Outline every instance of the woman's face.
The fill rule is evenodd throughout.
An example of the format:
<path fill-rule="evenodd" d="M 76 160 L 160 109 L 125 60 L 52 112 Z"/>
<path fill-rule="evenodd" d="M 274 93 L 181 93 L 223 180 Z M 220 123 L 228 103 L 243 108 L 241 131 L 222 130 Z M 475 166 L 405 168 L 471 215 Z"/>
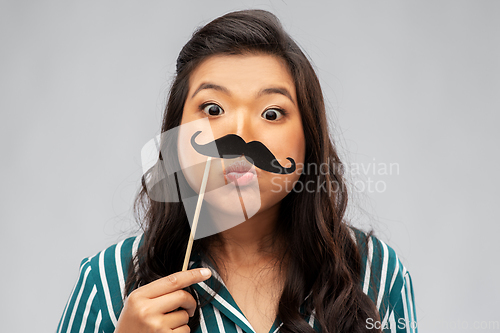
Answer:
<path fill-rule="evenodd" d="M 276 158 L 282 167 L 291 167 L 291 162 L 286 158 L 291 157 L 296 162 L 297 168 L 292 174 L 278 174 L 266 171 L 252 165 L 242 156 L 230 159 L 212 159 L 206 191 L 213 190 L 231 182 L 238 182 L 240 195 L 260 199 L 258 212 L 263 212 L 279 203 L 292 189 L 299 177 L 305 156 L 305 141 L 300 112 L 298 108 L 294 82 L 283 60 L 272 55 L 216 55 L 204 60 L 192 73 L 189 80 L 189 92 L 184 106 L 181 124 L 185 124 L 202 119 L 207 119 L 214 137 L 202 132 L 196 139 L 197 144 L 205 144 L 229 134 L 235 134 L 241 137 L 245 142 L 256 141 L 262 142 Z M 204 173 L 204 165 L 200 164 L 197 168 L 182 168 L 189 185 L 198 193 Z M 183 137 L 182 129 L 179 135 L 179 159 L 182 166 L 190 159 L 190 155 L 197 154 L 190 145 L 190 134 Z M 223 194 L 209 198 L 210 204 L 228 212 L 238 208 L 228 204 Z M 250 165 L 252 169 L 248 172 L 242 174 L 241 167 L 245 171 Z"/>

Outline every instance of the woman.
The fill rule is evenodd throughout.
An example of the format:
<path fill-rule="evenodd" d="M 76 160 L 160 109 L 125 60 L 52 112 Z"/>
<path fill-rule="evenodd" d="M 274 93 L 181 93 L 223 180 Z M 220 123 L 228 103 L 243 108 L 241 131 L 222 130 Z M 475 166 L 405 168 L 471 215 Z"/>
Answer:
<path fill-rule="evenodd" d="M 249 184 L 258 185 L 259 207 L 251 214 L 246 214 L 244 222 L 195 240 L 188 270 L 180 273 L 190 233 L 190 218 L 185 203 L 153 198 L 152 176 L 161 178 L 159 168 L 152 168 L 143 178 L 143 185 L 135 206 L 144 231 L 143 235 L 130 238 L 82 261 L 79 278 L 61 318 L 59 332 L 248 332 L 366 332 L 391 331 L 416 332 L 416 319 L 410 275 L 391 248 L 376 238 L 348 226 L 343 219 L 347 204 L 347 193 L 340 160 L 329 136 L 321 87 L 312 66 L 298 46 L 284 31 L 275 15 L 262 10 L 246 10 L 226 14 L 198 29 L 181 51 L 177 61 L 177 74 L 171 87 L 162 127 L 162 133 L 207 119 L 214 138 L 240 137 L 245 142 L 260 142 L 286 172 L 267 171 L 257 156 L 253 159 L 235 155 L 208 166 L 208 188 L 215 189 L 222 173 L 225 184 L 236 183 L 241 199 L 248 192 Z M 183 152 L 204 142 L 200 136 L 185 136 L 192 145 L 184 145 L 179 136 L 161 143 L 174 148 L 159 158 L 178 156 L 175 183 L 168 177 L 158 183 L 161 188 L 191 188 L 196 195 L 204 172 L 197 168 L 183 168 Z M 226 204 L 227 196 L 212 196 L 212 201 L 207 199 L 205 216 L 214 218 L 215 210 L 223 211 L 219 216 L 230 216 L 237 207 Z M 247 168 L 230 176 L 225 167 L 235 161 Z M 254 162 L 252 174 L 248 162 Z"/>

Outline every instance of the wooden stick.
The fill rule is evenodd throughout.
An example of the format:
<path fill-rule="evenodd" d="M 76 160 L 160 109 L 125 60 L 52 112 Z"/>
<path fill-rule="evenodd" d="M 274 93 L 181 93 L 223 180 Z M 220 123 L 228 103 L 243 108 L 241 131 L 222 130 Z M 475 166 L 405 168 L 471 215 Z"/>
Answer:
<path fill-rule="evenodd" d="M 198 223 L 200 211 L 204 196 L 207 182 L 210 168 L 211 162 L 212 157 L 208 157 L 206 164 L 204 173 L 201 185 L 195 212 L 189 240 L 184 260 L 182 271 L 186 271 L 187 269 L 191 253 L 193 243 Z"/>

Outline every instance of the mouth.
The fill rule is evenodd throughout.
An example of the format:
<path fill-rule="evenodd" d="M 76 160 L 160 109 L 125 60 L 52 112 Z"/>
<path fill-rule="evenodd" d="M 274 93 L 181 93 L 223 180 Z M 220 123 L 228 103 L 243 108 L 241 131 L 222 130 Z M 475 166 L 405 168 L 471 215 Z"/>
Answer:
<path fill-rule="evenodd" d="M 224 176 L 228 182 L 235 182 L 237 185 L 242 186 L 247 185 L 257 177 L 255 167 L 246 160 L 238 160 L 227 165 L 224 170 Z"/>

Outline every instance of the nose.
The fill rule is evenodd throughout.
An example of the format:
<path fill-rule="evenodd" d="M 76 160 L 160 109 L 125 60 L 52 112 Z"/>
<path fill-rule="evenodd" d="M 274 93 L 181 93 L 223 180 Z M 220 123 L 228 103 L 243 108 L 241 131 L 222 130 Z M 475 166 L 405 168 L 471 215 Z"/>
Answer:
<path fill-rule="evenodd" d="M 242 109 L 236 110 L 233 114 L 234 116 L 231 122 L 228 126 L 229 133 L 236 134 L 246 141 L 247 143 L 256 139 L 257 134 L 256 129 L 256 125 L 251 116 L 251 112 L 243 107 Z"/>

